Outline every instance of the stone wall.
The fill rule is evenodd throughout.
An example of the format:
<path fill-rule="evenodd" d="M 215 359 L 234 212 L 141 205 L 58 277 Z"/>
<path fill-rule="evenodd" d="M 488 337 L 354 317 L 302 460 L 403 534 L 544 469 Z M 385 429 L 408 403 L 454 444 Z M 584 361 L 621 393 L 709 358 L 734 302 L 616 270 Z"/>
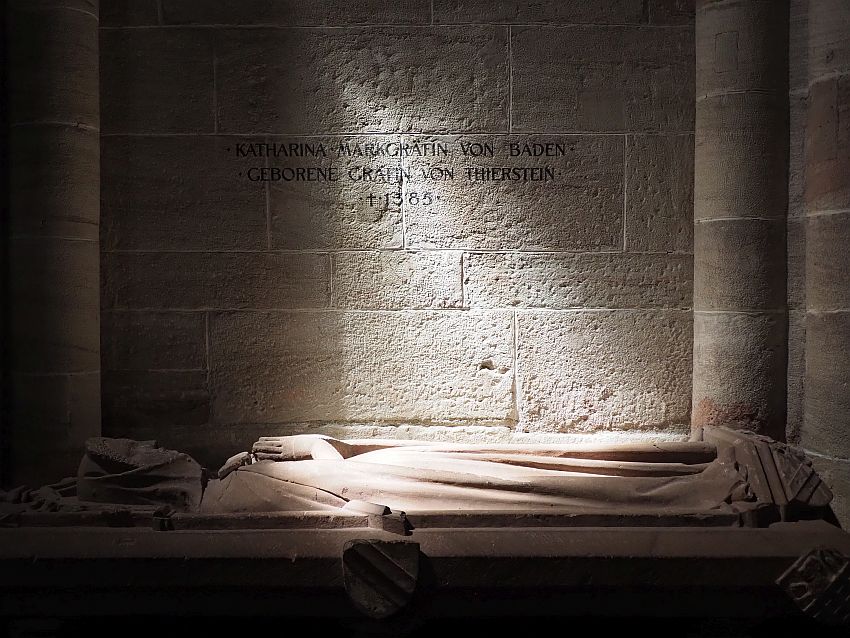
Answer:
<path fill-rule="evenodd" d="M 850 127 L 847 115 L 850 111 L 850 4 L 842 0 L 819 0 L 808 2 L 808 54 L 807 114 L 803 135 L 805 226 L 805 387 L 802 425 L 799 435 L 800 445 L 814 458 L 815 466 L 836 493 L 834 508 L 845 526 L 850 525 L 850 398 L 847 393 L 850 364 L 850 257 L 847 250 L 847 239 L 850 235 Z"/>
<path fill-rule="evenodd" d="M 679 438 L 690 430 L 693 236 L 693 3 L 686 0 L 547 1 L 435 0 L 278 0 L 103 0 L 101 12 L 103 425 L 105 434 L 155 438 L 208 459 L 245 446 L 258 434 L 319 431 L 345 435 L 497 440 L 594 436 Z M 267 143 L 327 145 L 431 144 L 450 149 L 443 157 L 240 157 L 239 145 Z M 248 168 L 329 167 L 409 171 L 397 201 L 369 202 L 393 190 L 363 182 L 251 182 Z M 420 174 L 475 168 L 550 168 L 556 178 L 542 182 L 433 181 Z M 557 157 L 509 157 L 508 144 L 560 144 Z M 461 149 L 472 142 L 497 149 L 493 157 L 468 158 Z"/>
<path fill-rule="evenodd" d="M 790 131 L 787 236 L 788 365 L 787 370 L 787 437 L 790 442 L 799 443 L 803 419 L 805 373 L 806 297 L 805 156 L 805 128 L 808 104 L 808 28 L 809 0 L 790 0 L 789 40 L 789 117 Z"/>

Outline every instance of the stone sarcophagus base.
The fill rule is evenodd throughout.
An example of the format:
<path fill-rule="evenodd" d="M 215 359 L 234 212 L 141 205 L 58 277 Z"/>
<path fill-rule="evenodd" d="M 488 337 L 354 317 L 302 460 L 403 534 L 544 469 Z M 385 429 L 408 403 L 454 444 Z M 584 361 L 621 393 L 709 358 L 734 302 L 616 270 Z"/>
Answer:
<path fill-rule="evenodd" d="M 801 452 L 763 437 L 711 427 L 700 442 L 598 446 L 472 446 L 376 441 L 340 441 L 317 435 L 261 439 L 251 452 L 232 457 L 216 472 L 205 471 L 187 456 L 144 442 L 92 439 L 77 477 L 45 488 L 5 493 L 0 533 L 0 606 L 4 615 L 65 616 L 119 614 L 207 613 L 227 609 L 227 614 L 373 618 L 517 615 L 617 615 L 765 617 L 789 615 L 824 623 L 847 623 L 846 558 L 850 553 L 850 536 L 834 525 L 829 508 L 831 494 Z"/>

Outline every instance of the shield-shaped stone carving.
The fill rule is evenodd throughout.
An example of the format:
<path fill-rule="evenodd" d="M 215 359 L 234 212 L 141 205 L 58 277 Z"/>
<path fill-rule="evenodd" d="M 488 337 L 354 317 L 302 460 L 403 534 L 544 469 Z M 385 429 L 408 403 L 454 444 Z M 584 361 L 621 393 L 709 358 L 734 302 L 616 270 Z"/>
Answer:
<path fill-rule="evenodd" d="M 346 591 L 357 608 L 366 615 L 373 618 L 385 618 L 393 615 L 408 605 L 416 588 L 419 572 L 419 544 L 408 542 L 394 542 L 371 540 L 352 540 L 345 545 L 342 556 L 343 574 Z"/>

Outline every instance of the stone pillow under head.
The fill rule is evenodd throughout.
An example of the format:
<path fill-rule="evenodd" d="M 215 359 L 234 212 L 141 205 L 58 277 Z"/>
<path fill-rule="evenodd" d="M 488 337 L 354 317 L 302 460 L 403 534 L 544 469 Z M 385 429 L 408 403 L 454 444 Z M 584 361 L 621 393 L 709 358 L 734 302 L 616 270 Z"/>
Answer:
<path fill-rule="evenodd" d="M 186 454 L 156 446 L 156 441 L 139 441 L 98 437 L 87 439 L 85 453 L 78 470 L 77 494 L 80 501 L 142 505 L 168 505 L 179 510 L 195 510 L 200 505 L 203 489 L 203 471 L 200 465 Z"/>

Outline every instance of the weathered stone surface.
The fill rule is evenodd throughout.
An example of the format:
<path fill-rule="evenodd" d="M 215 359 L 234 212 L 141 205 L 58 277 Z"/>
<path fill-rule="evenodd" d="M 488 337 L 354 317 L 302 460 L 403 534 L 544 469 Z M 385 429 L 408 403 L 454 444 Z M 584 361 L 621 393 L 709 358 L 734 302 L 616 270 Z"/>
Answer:
<path fill-rule="evenodd" d="M 332 306 L 340 308 L 389 309 L 446 308 L 461 307 L 463 294 L 462 287 L 461 253 L 452 251 L 410 252 L 393 251 L 389 252 L 348 252 L 333 254 L 333 293 Z"/>
<path fill-rule="evenodd" d="M 101 315 L 101 359 L 104 370 L 186 370 L 206 368 L 206 319 L 204 313 L 107 312 Z"/>
<path fill-rule="evenodd" d="M 628 138 L 626 146 L 626 224 L 625 241 L 627 250 L 670 252 L 691 252 L 693 248 L 693 231 L 694 141 L 691 135 L 658 136 L 638 135 Z"/>
<path fill-rule="evenodd" d="M 845 457 L 850 456 L 850 430 L 847 426 L 846 415 L 850 413 L 850 394 L 847 390 L 848 382 L 847 372 L 850 368 L 850 312 L 837 312 L 825 313 L 809 312 L 807 316 L 806 347 L 806 388 L 805 419 L 801 435 L 801 445 L 822 454 Z"/>
<path fill-rule="evenodd" d="M 789 99 L 789 159 L 788 182 L 788 218 L 798 218 L 804 216 L 806 211 L 805 190 L 806 186 L 805 182 L 806 170 L 805 143 L 808 103 L 808 94 L 800 96 L 791 95 Z"/>
<path fill-rule="evenodd" d="M 476 313 L 453 311 L 397 311 L 393 312 L 219 313 L 210 314 L 210 358 L 214 421 L 218 423 L 267 423 L 319 421 L 384 421 L 445 422 L 452 419 L 502 423 L 512 418 L 512 321 L 509 313 Z"/>
<path fill-rule="evenodd" d="M 545 0 L 533 2 L 522 0 L 511 0 L 496 2 L 489 0 L 434 0 L 434 22 L 439 24 L 446 23 L 511 23 L 515 24 L 530 23 L 575 24 L 579 23 L 604 24 L 639 23 L 643 19 L 642 0 L 612 0 L 604 3 L 590 2 L 583 0 Z"/>
<path fill-rule="evenodd" d="M 100 434 L 100 374 L 94 373 L 59 375 L 10 375 L 9 389 L 15 398 L 10 416 L 16 427 L 9 432 L 11 449 L 16 452 L 12 459 L 11 473 L 18 484 L 38 485 L 74 475 L 81 459 L 86 439 Z"/>
<path fill-rule="evenodd" d="M 691 317 L 688 311 L 518 312 L 517 361 L 517 381 L 520 416 L 527 429 L 532 431 L 587 432 L 605 430 L 635 430 L 685 427 L 689 420 L 691 364 Z"/>
<path fill-rule="evenodd" d="M 102 394 L 103 398 L 103 436 L 162 439 L 161 443 L 166 444 L 168 433 L 174 425 L 199 426 L 208 423 L 210 411 L 210 399 L 207 383 L 207 372 L 202 370 L 196 371 L 111 371 L 105 370 L 103 374 Z"/>
<path fill-rule="evenodd" d="M 793 94 L 801 94 L 808 92 L 808 85 L 809 5 L 810 0 L 790 0 L 789 23 L 789 91 Z"/>
<path fill-rule="evenodd" d="M 430 0 L 316 0 L 305 2 L 297 0 L 242 0 L 238 2 L 222 2 L 218 0 L 163 0 L 163 19 L 165 24 L 264 25 L 299 26 L 318 26 L 379 25 L 395 24 L 406 25 L 429 24 L 431 20 Z"/>
<path fill-rule="evenodd" d="M 786 224 L 787 276 L 787 304 L 789 309 L 804 309 L 806 305 L 806 223 L 804 219 L 789 217 Z"/>
<path fill-rule="evenodd" d="M 377 135 L 373 136 L 296 138 L 270 137 L 269 141 L 276 144 L 323 144 L 328 157 L 270 157 L 269 166 L 284 172 L 306 167 L 336 171 L 337 181 L 272 181 L 268 183 L 271 248 L 284 249 L 326 249 L 401 248 L 403 244 L 403 224 L 401 207 L 393 196 L 400 192 L 400 157 L 385 154 L 372 155 L 367 149 L 397 149 L 400 140 L 398 136 Z M 245 169 L 264 160 L 244 158 L 239 160 Z"/>
<path fill-rule="evenodd" d="M 786 440 L 790 443 L 799 443 L 804 414 L 805 386 L 806 314 L 804 310 L 790 310 L 788 314 L 788 353 L 786 390 L 787 394 L 786 403 L 787 407 L 786 430 Z"/>
<path fill-rule="evenodd" d="M 696 112 L 694 214 L 696 219 L 745 216 L 784 219 L 787 212 L 787 164 L 788 160 L 787 95 L 777 97 L 757 92 L 712 96 L 698 102 Z"/>
<path fill-rule="evenodd" d="M 98 128 L 99 122 L 98 83 L 98 16 L 80 7 L 76 10 L 33 6 L 28 3 L 10 3 L 7 13 L 6 34 L 9 38 L 7 68 L 8 121 L 12 123 L 59 122 Z"/>
<path fill-rule="evenodd" d="M 694 260 L 694 307 L 698 310 L 776 310 L 784 307 L 786 302 L 785 287 L 777 279 L 784 281 L 785 259 L 785 220 L 715 219 L 697 222 L 695 229 Z"/>
<path fill-rule="evenodd" d="M 513 131 L 691 131 L 693 126 L 693 34 L 691 29 L 626 27 L 577 26 L 573 27 L 514 27 L 512 46 L 512 115 Z"/>
<path fill-rule="evenodd" d="M 809 217 L 806 221 L 807 228 L 806 235 L 806 299 L 809 310 L 825 311 L 850 309 L 850 286 L 847 279 L 850 268 L 850 255 L 847 240 L 850 235 L 850 211 L 842 213 L 820 215 Z"/>
<path fill-rule="evenodd" d="M 693 24 L 695 11 L 695 0 L 649 0 L 648 4 L 648 10 L 650 23 L 660 25 L 670 25 Z"/>
<path fill-rule="evenodd" d="M 255 309 L 327 307 L 330 299 L 330 261 L 326 254 L 258 253 L 107 253 L 103 255 L 103 303 L 106 308 L 157 309 L 183 309 L 187 310 L 251 308 Z"/>
<path fill-rule="evenodd" d="M 413 172 L 405 192 L 430 193 L 434 198 L 433 205 L 406 206 L 406 227 L 409 247 L 416 248 L 518 249 L 531 250 L 599 250 L 622 249 L 623 187 L 623 139 L 618 136 L 541 136 L 474 136 L 433 138 L 448 144 L 449 155 L 444 157 L 406 158 L 404 166 Z M 542 175 L 547 167 L 551 169 L 553 178 L 546 181 L 469 181 L 467 171 L 501 168 L 518 169 L 537 169 Z M 563 146 L 564 155 L 531 157 L 510 156 L 510 144 L 554 144 Z M 493 157 L 464 157 L 461 144 L 493 144 Z M 451 169 L 455 170 L 453 182 L 423 178 L 423 169 L 429 177 L 433 169 Z"/>
<path fill-rule="evenodd" d="M 39 373 L 60 373 L 97 371 L 100 365 L 99 304 L 99 257 L 97 243 L 90 241 L 72 241 L 48 238 L 17 238 L 10 241 L 9 264 L 10 302 L 14 312 L 10 318 L 11 342 L 16 345 L 11 362 L 12 369 L 18 372 Z"/>
<path fill-rule="evenodd" d="M 212 33 L 202 29 L 142 29 L 114 30 L 109 29 L 101 31 L 101 79 L 104 89 L 100 94 L 103 109 L 102 128 L 104 133 L 171 133 L 214 132 L 214 71 Z"/>
<path fill-rule="evenodd" d="M 218 34 L 217 59 L 218 113 L 220 132 L 246 133 L 317 134 L 360 132 L 418 131 L 427 132 L 506 131 L 508 126 L 508 55 L 507 28 L 492 26 L 464 26 L 443 28 L 289 29 L 222 30 Z"/>
<path fill-rule="evenodd" d="M 842 77 L 828 79 L 814 84 L 810 89 L 808 119 L 806 127 L 806 201 L 810 210 L 850 209 L 850 181 L 846 177 L 850 170 L 850 88 L 850 74 Z"/>
<path fill-rule="evenodd" d="M 720 425 L 751 430 L 779 439 L 785 433 L 785 383 L 776 381 L 785 378 L 786 354 L 786 318 L 784 313 L 768 313 L 704 312 L 694 311 L 694 331 L 693 424 L 697 427 Z"/>
<path fill-rule="evenodd" d="M 101 3 L 100 22 L 101 27 L 111 27 L 157 25 L 158 19 L 157 0 L 106 0 Z"/>
<path fill-rule="evenodd" d="M 818 474 L 831 489 L 834 495 L 831 507 L 842 526 L 844 530 L 850 529 L 850 459 L 840 459 L 811 455 L 811 459 Z"/>
<path fill-rule="evenodd" d="M 692 302 L 692 259 L 690 255 L 641 255 L 617 253 L 594 254 L 540 253 L 499 254 L 495 253 L 469 253 L 464 255 L 465 306 L 473 307 L 529 307 L 558 309 L 571 308 L 689 308 Z"/>
<path fill-rule="evenodd" d="M 11 127 L 10 134 L 10 155 L 15 160 L 9 163 L 9 180 L 10 230 L 12 235 L 41 235 L 98 240 L 100 196 L 97 186 L 99 174 L 100 149 L 98 132 L 92 130 L 69 127 L 26 127 Z"/>
<path fill-rule="evenodd" d="M 788 0 L 781 2 L 701 2 L 698 10 L 699 16 L 696 32 L 696 96 L 737 91 L 752 91 L 771 92 L 787 96 L 788 70 Z"/>
<path fill-rule="evenodd" d="M 43 11 L 53 9 L 58 9 L 76 11 L 87 14 L 94 18 L 98 18 L 100 0 L 13 0 L 8 4 L 14 4 L 16 9 L 31 11 Z"/>
<path fill-rule="evenodd" d="M 810 0 L 808 29 L 809 39 L 809 50 L 808 57 L 810 78 L 817 79 L 833 73 L 850 71 L 850 13 L 844 0 Z"/>
<path fill-rule="evenodd" d="M 265 191 L 263 183 L 250 181 L 238 175 L 245 165 L 228 150 L 233 140 L 221 137 L 134 137 L 112 136 L 102 138 L 102 159 L 101 240 L 103 249 L 204 250 L 260 249 L 267 246 Z"/>

